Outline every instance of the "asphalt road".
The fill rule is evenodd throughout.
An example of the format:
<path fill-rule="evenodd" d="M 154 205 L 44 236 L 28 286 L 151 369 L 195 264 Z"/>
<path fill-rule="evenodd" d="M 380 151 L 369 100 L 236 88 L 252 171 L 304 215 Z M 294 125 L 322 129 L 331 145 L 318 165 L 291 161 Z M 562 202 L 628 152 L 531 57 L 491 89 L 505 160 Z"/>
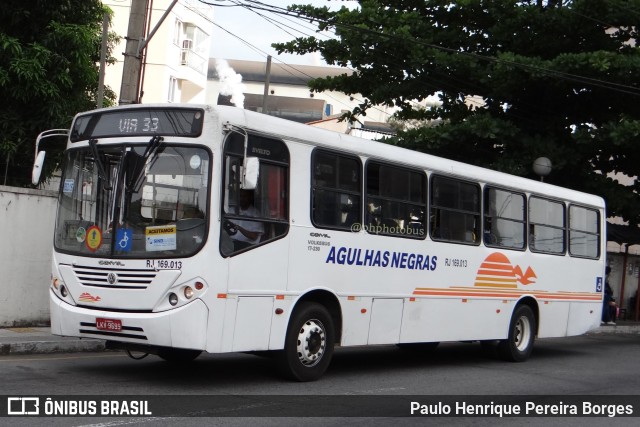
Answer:
<path fill-rule="evenodd" d="M 9 425 L 84 425 L 103 426 L 126 425 L 221 425 L 299 425 L 305 415 L 303 425 L 390 425 L 441 424 L 446 421 L 448 425 L 493 425 L 497 422 L 513 425 L 570 425 L 635 424 L 638 418 L 580 418 L 574 417 L 518 418 L 478 417 L 434 418 L 422 416 L 398 418 L 367 417 L 367 415 L 398 415 L 398 408 L 409 416 L 411 401 L 433 402 L 442 398 L 446 405 L 462 400 L 472 401 L 479 396 L 482 401 L 524 401 L 526 396 L 543 403 L 571 402 L 574 396 L 609 396 L 607 402 L 626 403 L 626 395 L 632 395 L 634 416 L 640 416 L 640 378 L 638 374 L 640 355 L 640 335 L 589 335 L 581 337 L 539 340 L 529 361 L 522 363 L 507 363 L 483 352 L 477 343 L 443 343 L 433 354 L 414 353 L 391 346 L 338 349 L 327 373 L 321 380 L 311 383 L 288 382 L 279 378 L 270 359 L 246 354 L 203 355 L 190 365 L 171 365 L 153 356 L 137 361 L 119 352 L 10 356 L 0 357 L 0 374 L 3 396 L 26 395 L 62 399 L 67 397 L 96 399 L 125 397 L 144 400 L 152 395 L 177 396 L 182 405 L 170 406 L 171 397 L 164 397 L 166 404 L 160 406 L 152 399 L 154 414 L 137 417 L 39 417 L 17 417 L 5 418 Z M 225 396 L 225 405 L 216 408 L 216 396 Z M 172 418 L 186 413 L 205 417 Z"/>

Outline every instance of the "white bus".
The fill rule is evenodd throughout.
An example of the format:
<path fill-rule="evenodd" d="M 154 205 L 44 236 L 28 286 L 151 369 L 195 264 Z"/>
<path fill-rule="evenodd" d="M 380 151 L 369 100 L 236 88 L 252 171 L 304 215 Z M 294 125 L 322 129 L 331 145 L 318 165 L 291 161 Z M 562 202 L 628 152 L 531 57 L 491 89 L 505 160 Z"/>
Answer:
<path fill-rule="evenodd" d="M 142 351 L 173 361 L 191 360 L 203 352 L 271 352 L 285 375 L 299 381 L 316 380 L 326 371 L 336 347 L 387 344 L 432 347 L 443 341 L 479 341 L 486 345 L 494 342 L 504 358 L 517 362 L 529 358 L 535 338 L 580 335 L 600 325 L 605 262 L 604 201 L 599 197 L 231 107 L 170 104 L 123 106 L 78 114 L 71 125 L 62 168 L 50 290 L 51 328 L 55 335 L 105 339 L 109 348 Z M 45 154 L 40 154 L 33 169 L 36 182 Z"/>

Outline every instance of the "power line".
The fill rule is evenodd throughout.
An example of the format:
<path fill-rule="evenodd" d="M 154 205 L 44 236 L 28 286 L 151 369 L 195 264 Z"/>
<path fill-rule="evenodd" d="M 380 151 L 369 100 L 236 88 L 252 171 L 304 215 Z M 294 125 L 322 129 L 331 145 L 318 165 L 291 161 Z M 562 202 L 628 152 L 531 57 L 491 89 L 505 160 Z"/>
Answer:
<path fill-rule="evenodd" d="M 265 16 L 263 13 L 257 12 L 255 7 L 250 7 L 236 0 L 227 0 L 256 14 L 269 23 L 279 29 L 294 37 L 297 37 L 280 27 L 281 24 L 308 37 L 310 36 L 309 34 L 285 24 L 274 18 Z M 274 56 L 278 62 L 280 62 L 284 65 L 293 69 L 299 73 L 308 77 L 313 78 L 301 71 L 279 59 L 275 54 Z M 369 108 L 375 111 L 381 112 L 381 113 L 389 116 L 393 115 L 385 111 L 383 111 L 375 105 Z M 414 100 L 408 100 L 407 102 L 423 108 L 424 106 Z M 355 94 L 350 94 L 352 98 L 361 103 L 366 102 L 353 96 Z M 337 39 L 321 32 L 318 33 L 327 38 Z M 256 9 L 263 10 L 272 10 L 261 6 Z M 251 3 L 264 5 L 264 3 L 253 1 L 248 2 Z M 355 72 L 358 70 L 348 67 L 342 67 Z M 282 15 L 287 21 L 292 22 L 286 15 Z M 306 25 L 302 25 L 298 24 L 307 30 L 310 30 Z M 273 6 L 280 11 L 287 11 L 284 9 L 280 8 Z M 325 92 L 325 94 L 333 99 L 330 95 Z M 294 75 L 287 70 L 285 70 L 295 77 Z M 302 20 L 298 16 L 297 20 Z M 342 103 L 346 106 L 350 105 Z M 338 100 L 335 101 L 343 103 Z"/>
<path fill-rule="evenodd" d="M 632 95 L 638 95 L 636 87 L 619 84 L 586 77 L 510 60 L 447 48 L 414 40 L 412 41 L 436 49 L 447 51 L 454 54 L 462 54 L 474 57 L 479 60 L 490 61 L 516 67 L 532 70 L 557 79 L 576 82 Z M 242 2 L 238 0 L 226 0 L 234 3 L 224 7 L 239 7 L 254 13 L 280 30 L 285 31 L 278 24 L 283 25 L 310 38 L 308 33 L 285 24 L 273 17 L 267 17 L 263 12 L 275 14 L 290 22 L 294 20 L 305 21 L 314 19 L 279 7 L 270 5 L 257 1 L 250 1 Z M 462 86 L 456 87 L 453 83 L 456 79 L 432 69 L 429 79 L 431 83 L 430 87 L 440 85 L 444 90 L 448 85 L 450 90 L 461 93 L 469 93 L 463 87 L 470 86 L 468 81 L 457 81 Z M 314 78 L 295 67 L 283 61 L 276 55 L 272 55 L 274 59 L 284 65 L 283 70 L 296 78 L 303 80 L 299 75 Z M 356 31 L 362 31 L 382 37 L 393 37 L 374 30 L 342 25 L 343 27 Z M 269 55 L 227 29 L 223 30 L 240 40 L 252 49 L 260 52 L 265 56 Z M 399 97 L 398 102 L 407 102 L 422 108 L 426 106 L 413 100 L 407 100 Z M 526 109 L 532 108 L 542 111 L 537 105 L 528 105 L 522 102 L 517 103 Z M 485 104 L 466 97 L 466 103 L 471 99 L 471 103 L 477 107 L 485 106 Z M 336 99 L 325 91 L 326 96 L 342 104 L 348 105 Z M 393 58 L 399 59 L 395 52 L 390 52 L 386 54 Z M 387 115 L 392 115 L 373 106 L 372 109 Z M 324 37 L 339 40 L 322 32 L 317 32 Z M 414 80 L 413 84 L 420 86 L 426 85 Z M 442 74 L 444 81 L 437 78 L 436 74 Z M 575 14 L 590 20 L 588 16 L 577 13 Z M 368 102 L 354 97 L 359 103 Z M 359 71 L 350 67 L 344 67 L 355 72 Z M 305 29 L 310 30 L 306 25 L 299 25 Z M 403 71 L 402 66 L 398 65 L 398 70 Z M 549 113 L 548 109 L 544 109 L 544 113 Z M 284 32 L 294 37 L 289 31 Z M 528 119 L 521 116 L 522 121 Z M 326 30 L 334 34 L 334 31 Z M 294 72 L 287 70 L 291 68 Z M 481 89 L 478 93 L 482 93 Z"/>
<path fill-rule="evenodd" d="M 313 77 L 292 65 L 280 60 L 277 56 L 273 56 L 273 58 L 284 66 L 283 70 L 288 73 L 293 77 L 305 83 L 305 80 L 300 77 L 300 74 L 308 78 L 312 79 Z M 241 37 L 218 24 L 214 23 L 212 24 L 239 40 L 250 48 L 264 57 L 271 56 L 270 54 L 253 45 Z M 342 104 L 348 107 L 351 107 L 342 101 L 334 97 L 329 93 L 325 93 L 324 95 L 338 103 Z M 374 105 L 373 109 L 385 115 L 391 116 L 392 114 L 382 110 L 375 106 Z M 288 67 L 299 74 L 297 75 L 287 69 Z M 361 100 L 354 97 L 355 100 L 359 102 L 365 102 Z"/>
<path fill-rule="evenodd" d="M 479 54 L 427 43 L 415 38 L 412 42 L 426 47 L 458 55 L 468 56 L 479 60 L 500 63 L 527 70 L 545 74 L 555 78 L 576 82 L 631 95 L 640 96 L 640 88 L 623 84 L 588 77 L 576 74 L 550 69 L 545 67 L 528 64 L 520 62 L 492 56 Z M 406 41 L 401 37 L 392 34 L 385 34 L 368 28 L 364 28 L 335 22 L 323 21 L 316 17 L 305 15 L 300 11 L 295 13 L 289 10 L 255 1 L 247 1 L 251 6 L 242 2 L 242 7 L 253 8 L 268 11 L 272 13 L 285 15 L 300 19 L 306 18 L 338 28 L 338 27 L 354 31 L 401 41 Z"/>

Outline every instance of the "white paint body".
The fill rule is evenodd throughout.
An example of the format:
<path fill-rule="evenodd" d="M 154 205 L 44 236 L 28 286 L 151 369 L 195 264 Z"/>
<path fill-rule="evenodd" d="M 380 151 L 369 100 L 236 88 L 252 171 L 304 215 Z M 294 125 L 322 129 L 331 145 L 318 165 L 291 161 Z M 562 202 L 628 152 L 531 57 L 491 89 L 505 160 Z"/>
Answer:
<path fill-rule="evenodd" d="M 206 244 L 194 257 L 180 259 L 182 268 L 156 271 L 147 267 L 146 260 L 124 260 L 109 266 L 111 260 L 53 253 L 53 276 L 64 281 L 72 299 L 63 300 L 51 290 L 51 326 L 54 334 L 108 339 L 125 342 L 222 352 L 282 349 L 289 320 L 298 300 L 313 291 L 323 290 L 337 297 L 342 328 L 338 333 L 340 346 L 421 342 L 506 339 L 513 308 L 525 298 L 530 298 L 538 308 L 538 337 L 557 337 L 581 334 L 599 326 L 602 306 L 601 286 L 604 274 L 604 232 L 600 234 L 600 258 L 592 259 L 509 250 L 432 241 L 429 236 L 422 240 L 314 228 L 310 216 L 311 152 L 316 146 L 358 155 L 362 161 L 378 159 L 424 171 L 427 175 L 437 173 L 493 185 L 598 209 L 600 230 L 604 230 L 604 202 L 598 197 L 386 145 L 302 125 L 231 107 L 205 107 L 206 115 L 203 135 L 196 139 L 165 138 L 166 143 L 178 141 L 207 145 L 213 153 L 209 231 Z M 221 210 L 222 126 L 226 122 L 285 141 L 290 152 L 289 231 L 284 237 L 232 257 L 223 257 L 219 250 Z M 131 291 L 83 286 L 77 272 L 80 267 L 103 268 L 120 273 L 132 270 L 150 271 L 155 275 L 147 289 Z M 503 289 L 474 285 L 484 262 L 494 253 L 508 265 L 534 269 L 537 280 L 532 284 Z M 206 286 L 192 301 L 173 309 L 167 302 L 167 294 L 197 280 Z M 94 326 L 97 318 L 119 319 L 127 330 L 108 336 L 98 335 Z M 77 307 L 77 301 L 84 292 L 100 299 L 87 308 Z M 122 143 L 120 138 L 100 140 L 100 144 Z M 350 251 L 351 257 L 342 263 L 335 257 Z M 145 311 L 131 312 L 132 307 L 145 306 Z M 408 268 L 419 260 L 424 268 Z M 105 308 L 116 306 L 121 310 L 111 311 Z"/>

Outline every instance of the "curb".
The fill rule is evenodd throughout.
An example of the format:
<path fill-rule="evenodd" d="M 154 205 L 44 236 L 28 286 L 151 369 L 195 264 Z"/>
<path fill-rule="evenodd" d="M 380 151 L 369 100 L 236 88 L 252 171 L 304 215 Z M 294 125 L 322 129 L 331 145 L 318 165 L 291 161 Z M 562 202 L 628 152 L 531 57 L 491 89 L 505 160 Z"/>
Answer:
<path fill-rule="evenodd" d="M 0 344 L 0 355 L 48 354 L 55 353 L 88 352 L 99 352 L 105 350 L 105 342 L 98 340 L 75 340 L 56 341 L 29 341 Z"/>
<path fill-rule="evenodd" d="M 617 326 L 603 326 L 591 331 L 586 334 L 588 335 L 605 335 L 603 334 L 612 335 L 640 335 L 640 325 L 621 325 Z"/>

